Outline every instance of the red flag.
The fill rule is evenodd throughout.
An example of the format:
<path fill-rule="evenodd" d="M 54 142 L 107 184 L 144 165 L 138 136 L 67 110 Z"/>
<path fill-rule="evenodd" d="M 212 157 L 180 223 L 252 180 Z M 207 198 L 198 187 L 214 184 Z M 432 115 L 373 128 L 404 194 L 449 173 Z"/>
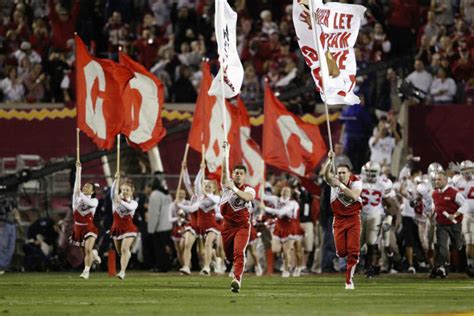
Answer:
<path fill-rule="evenodd" d="M 319 126 L 303 122 L 299 117 L 288 111 L 285 107 L 274 95 L 267 83 L 265 88 L 264 109 L 263 148 L 263 155 L 265 162 L 286 171 L 288 171 L 300 176 L 305 176 L 310 174 L 326 153 L 326 146 L 319 130 Z"/>
<path fill-rule="evenodd" d="M 234 146 L 240 150 L 240 153 L 234 155 L 237 157 L 241 156 L 241 162 L 237 162 L 247 167 L 247 183 L 258 191 L 259 186 L 263 185 L 264 169 L 263 159 L 260 147 L 251 137 L 250 133 L 251 131 L 250 119 L 245 105 L 239 96 L 237 99 L 237 105 L 239 109 L 240 115 L 239 138 L 238 145 Z"/>
<path fill-rule="evenodd" d="M 90 137 L 99 148 L 104 149 L 109 149 L 113 146 L 116 135 L 120 133 L 124 120 L 124 113 L 122 99 L 122 93 L 128 81 L 133 77 L 133 73 L 124 67 L 117 64 L 109 60 L 95 58 L 90 56 L 85 45 L 80 38 L 76 34 L 75 38 L 76 46 L 76 80 L 77 102 L 77 126 Z"/>
<path fill-rule="evenodd" d="M 166 134 L 166 130 L 162 124 L 162 111 L 164 103 L 164 88 L 161 82 L 143 66 L 125 54 L 121 52 L 119 54 L 119 63 L 134 73 L 135 77 L 129 81 L 123 93 L 123 99 L 125 114 L 122 132 L 128 139 L 132 146 L 138 147 L 145 151 L 147 151 L 156 145 Z"/>
<path fill-rule="evenodd" d="M 212 174 L 220 175 L 220 169 L 224 156 L 223 146 L 224 138 L 224 131 L 222 119 L 222 99 L 208 95 L 208 91 L 212 82 L 212 77 L 208 63 L 202 63 L 203 78 L 200 87 L 192 124 L 188 138 L 188 142 L 191 148 L 202 153 L 202 144 L 205 144 L 205 155 L 208 171 Z M 233 149 L 238 133 L 238 123 L 239 117 L 238 113 L 239 109 L 226 101 L 227 137 L 230 147 L 230 153 L 231 157 L 230 162 L 232 164 Z"/>

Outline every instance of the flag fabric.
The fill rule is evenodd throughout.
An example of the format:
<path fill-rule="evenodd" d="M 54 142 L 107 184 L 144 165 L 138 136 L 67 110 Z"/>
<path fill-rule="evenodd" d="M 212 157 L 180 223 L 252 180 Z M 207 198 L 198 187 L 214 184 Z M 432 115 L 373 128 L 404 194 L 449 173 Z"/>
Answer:
<path fill-rule="evenodd" d="M 134 73 L 134 77 L 128 82 L 123 93 L 124 115 L 124 124 L 121 132 L 126 136 L 130 144 L 134 147 L 138 147 L 144 151 L 147 151 L 156 145 L 166 134 L 166 130 L 162 124 L 162 112 L 164 104 L 164 88 L 161 82 L 143 66 L 125 54 L 120 51 L 119 58 L 119 63 Z"/>
<path fill-rule="evenodd" d="M 251 137 L 251 128 L 249 116 L 245 104 L 239 96 L 237 99 L 237 106 L 239 109 L 239 138 L 234 147 L 239 147 L 241 153 L 236 156 L 242 159 L 238 163 L 243 165 L 247 168 L 246 183 L 255 188 L 257 193 L 259 193 L 259 187 L 263 187 L 264 165 L 262 154 L 260 147 Z"/>
<path fill-rule="evenodd" d="M 208 93 L 211 83 L 212 77 L 208 63 L 202 63 L 202 67 L 203 77 L 199 91 L 195 110 L 188 140 L 189 146 L 198 152 L 202 153 L 202 144 L 205 144 L 205 155 L 206 165 L 209 173 L 220 175 L 220 171 L 224 157 L 224 153 L 223 146 L 226 133 L 231 152 L 230 155 L 233 156 L 233 151 L 234 143 L 238 134 L 238 108 L 227 102 L 226 101 L 225 112 L 228 130 L 224 131 L 222 109 L 224 108 L 221 103 L 223 99 L 208 95 Z"/>
<path fill-rule="evenodd" d="M 122 98 L 122 94 L 128 82 L 133 76 L 133 72 L 122 66 L 112 61 L 93 57 L 88 53 L 87 48 L 81 39 L 76 34 L 75 38 L 76 48 L 76 82 L 77 104 L 77 126 L 92 139 L 97 146 L 102 149 L 111 149 L 115 140 L 115 136 L 120 133 L 124 122 L 124 115 Z"/>
<path fill-rule="evenodd" d="M 330 105 L 335 104 L 356 104 L 360 102 L 359 98 L 353 93 L 356 82 L 356 60 L 354 50 L 362 19 L 364 18 L 365 6 L 331 2 L 324 4 L 319 0 L 293 0 L 293 21 L 301 52 L 311 71 L 317 90 L 321 93 L 321 97 Z M 311 26 L 310 1 L 312 1 L 313 17 L 315 27 Z M 317 33 L 315 38 L 313 32 Z"/>
<path fill-rule="evenodd" d="M 263 158 L 267 164 L 274 166 L 278 168 L 295 174 L 299 176 L 308 176 L 318 164 L 324 156 L 326 152 L 326 145 L 320 133 L 318 126 L 302 121 L 299 117 L 288 111 L 285 107 L 276 97 L 270 87 L 266 83 L 264 101 L 263 149 Z"/>
<path fill-rule="evenodd" d="M 215 0 L 215 32 L 218 49 L 220 68 L 218 73 L 212 83 L 209 94 L 215 96 L 222 96 L 222 85 L 221 76 L 223 71 L 224 83 L 224 92 L 225 98 L 233 98 L 240 92 L 244 76 L 244 69 L 238 54 L 237 45 L 236 27 L 237 23 L 237 13 L 233 11 L 227 0 Z"/>

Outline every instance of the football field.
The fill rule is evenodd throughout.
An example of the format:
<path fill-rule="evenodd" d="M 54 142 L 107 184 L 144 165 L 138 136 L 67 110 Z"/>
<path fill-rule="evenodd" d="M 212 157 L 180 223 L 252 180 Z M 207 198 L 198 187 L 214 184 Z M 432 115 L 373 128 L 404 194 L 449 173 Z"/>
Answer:
<path fill-rule="evenodd" d="M 81 280 L 78 273 L 8 273 L 0 277 L 0 315 L 207 315 L 319 315 L 324 314 L 339 315 L 417 314 L 464 315 L 474 314 L 474 280 L 461 275 L 451 275 L 445 280 L 430 280 L 424 275 L 409 275 L 383 276 L 370 280 L 358 275 L 355 280 L 356 289 L 352 291 L 345 290 L 343 274 L 313 275 L 284 279 L 277 275 L 260 277 L 245 275 L 242 291 L 238 294 L 230 292 L 229 287 L 231 279 L 227 277 L 180 276 L 176 274 L 160 274 L 140 272 L 129 272 L 125 281 L 109 277 L 104 273 L 91 273 L 90 280 Z"/>

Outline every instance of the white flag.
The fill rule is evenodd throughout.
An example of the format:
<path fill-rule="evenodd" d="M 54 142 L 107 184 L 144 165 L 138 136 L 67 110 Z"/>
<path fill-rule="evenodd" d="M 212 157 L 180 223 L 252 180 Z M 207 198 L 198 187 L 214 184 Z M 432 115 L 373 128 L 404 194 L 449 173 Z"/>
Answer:
<path fill-rule="evenodd" d="M 310 69 L 317 88 L 323 99 L 329 104 L 355 104 L 360 102 L 359 98 L 353 93 L 356 82 L 356 62 L 354 48 L 366 7 L 355 5 L 331 2 L 324 5 L 321 0 L 293 0 L 293 21 L 300 48 L 306 62 Z M 313 17 L 316 27 L 316 31 L 312 28 L 309 1 L 312 1 Z M 319 50 L 322 56 L 318 55 Z"/>
<path fill-rule="evenodd" d="M 221 67 L 216 77 L 215 77 L 209 90 L 209 95 L 218 96 L 222 96 L 221 76 L 221 72 L 224 71 L 224 94 L 226 98 L 231 98 L 240 93 L 241 88 L 244 75 L 244 70 L 238 54 L 236 41 L 237 39 L 236 35 L 237 13 L 234 12 L 226 0 L 215 0 L 215 31 L 218 48 L 219 59 Z"/>

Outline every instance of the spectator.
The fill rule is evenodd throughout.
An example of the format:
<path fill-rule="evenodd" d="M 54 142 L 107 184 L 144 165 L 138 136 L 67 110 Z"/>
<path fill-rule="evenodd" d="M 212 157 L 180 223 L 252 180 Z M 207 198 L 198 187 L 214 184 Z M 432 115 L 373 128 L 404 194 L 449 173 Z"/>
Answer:
<path fill-rule="evenodd" d="M 241 92 L 241 97 L 244 102 L 249 104 L 261 98 L 261 87 L 253 65 L 249 62 L 245 67 L 245 79 L 243 82 Z"/>
<path fill-rule="evenodd" d="M 112 16 L 109 19 L 104 28 L 104 34 L 108 40 L 108 50 L 109 58 L 113 58 L 117 56 L 119 46 L 124 40 L 123 35 L 125 35 L 122 28 L 127 26 L 122 21 L 122 15 L 118 12 L 113 12 Z"/>
<path fill-rule="evenodd" d="M 24 100 L 25 94 L 25 90 L 23 85 L 20 79 L 17 75 L 17 71 L 15 67 L 11 67 L 7 72 L 8 76 L 0 81 L 0 89 L 3 93 L 3 100 L 7 102 L 20 102 Z"/>
<path fill-rule="evenodd" d="M 378 61 L 385 60 L 388 56 L 391 50 L 391 43 L 384 31 L 382 25 L 383 24 L 377 23 L 375 25 L 374 32 L 372 36 L 373 40 L 373 55 L 372 59 L 376 61 Z"/>
<path fill-rule="evenodd" d="M 267 10 L 265 10 L 260 13 L 260 17 L 262 21 L 262 26 L 261 31 L 262 33 L 270 35 L 273 31 L 278 31 L 278 25 L 274 22 L 272 20 L 272 15 L 271 11 Z"/>
<path fill-rule="evenodd" d="M 421 35 L 425 35 L 427 38 L 430 44 L 434 44 L 440 33 L 440 28 L 438 24 L 436 23 L 435 18 L 435 12 L 433 11 L 428 11 L 427 17 L 427 21 L 426 23 L 420 30 Z"/>
<path fill-rule="evenodd" d="M 385 119 L 381 119 L 379 122 L 376 133 L 369 140 L 369 145 L 371 153 L 370 157 L 370 161 L 378 163 L 383 166 L 386 165 L 390 165 L 392 160 L 392 154 L 394 147 L 395 149 L 396 142 L 395 138 L 389 134 L 390 125 Z"/>
<path fill-rule="evenodd" d="M 73 0 L 73 6 L 70 14 L 61 4 L 55 4 L 55 0 L 49 0 L 49 18 L 51 25 L 51 29 L 52 33 L 51 37 L 52 47 L 53 49 L 63 51 L 67 50 L 67 40 L 74 38 L 75 27 L 79 14 L 80 4 L 80 0 Z"/>
<path fill-rule="evenodd" d="M 435 19 L 436 23 L 443 26 L 448 27 L 452 26 L 454 23 L 453 7 L 452 2 L 451 0 L 431 0 L 431 10 L 434 11 L 435 15 Z"/>
<path fill-rule="evenodd" d="M 449 104 L 453 102 L 454 97 L 456 93 L 456 85 L 453 79 L 447 77 L 446 70 L 441 67 L 438 71 L 437 78 L 433 82 L 431 86 L 430 93 L 432 98 L 435 105 L 445 104 Z"/>
<path fill-rule="evenodd" d="M 25 77 L 24 82 L 25 87 L 27 88 L 26 101 L 31 102 L 39 102 L 43 101 L 48 82 L 47 81 L 47 77 L 45 73 L 43 73 L 41 64 L 34 64 L 31 72 Z"/>
<path fill-rule="evenodd" d="M 424 62 L 420 59 L 416 59 L 414 66 L 415 70 L 406 78 L 406 81 L 410 83 L 415 87 L 420 90 L 424 94 L 421 96 L 425 97 L 429 94 L 432 81 L 433 81 L 431 74 L 424 69 Z"/>
<path fill-rule="evenodd" d="M 154 65 L 156 61 L 159 44 L 155 39 L 154 34 L 148 29 L 144 29 L 139 39 L 135 41 L 134 46 L 137 52 L 138 57 L 138 61 L 145 67 L 149 69 Z"/>
<path fill-rule="evenodd" d="M 426 35 L 422 35 L 420 40 L 420 44 L 415 58 L 420 60 L 425 64 L 423 65 L 428 65 L 431 61 L 434 50 L 433 46 L 431 45 L 429 39 Z"/>
<path fill-rule="evenodd" d="M 20 62 L 24 57 L 28 57 L 31 63 L 41 63 L 42 60 L 40 55 L 35 51 L 32 48 L 31 43 L 25 41 L 21 43 L 20 48 L 13 53 L 13 57 L 17 60 L 18 65 Z"/>
<path fill-rule="evenodd" d="M 34 49 L 40 56 L 41 60 L 43 60 L 47 58 L 48 51 L 50 46 L 50 40 L 47 27 L 43 19 L 38 19 L 33 22 L 33 34 L 29 37 L 29 41 Z"/>

